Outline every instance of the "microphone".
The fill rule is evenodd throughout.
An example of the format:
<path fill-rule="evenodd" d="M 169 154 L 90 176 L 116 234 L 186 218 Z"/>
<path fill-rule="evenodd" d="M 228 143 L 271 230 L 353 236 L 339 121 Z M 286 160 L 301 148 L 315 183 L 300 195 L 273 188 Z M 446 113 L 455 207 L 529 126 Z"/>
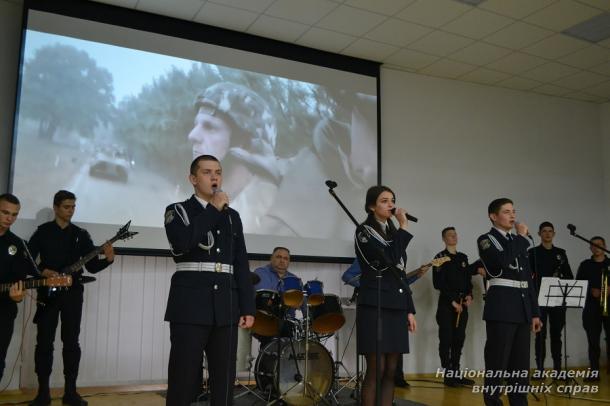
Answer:
<path fill-rule="evenodd" d="M 532 236 L 529 231 L 529 229 L 526 235 L 527 239 L 528 237 L 532 242 L 533 244 L 534 242 L 534 240 Z M 521 224 L 517 221 L 516 220 L 515 225 Z"/>
<path fill-rule="evenodd" d="M 337 182 L 330 180 L 326 180 L 325 183 L 327 187 L 332 190 L 338 186 Z"/>
<path fill-rule="evenodd" d="M 418 218 L 415 217 L 407 213 L 406 216 L 408 220 L 414 222 L 418 222 Z M 392 208 L 394 209 L 391 209 L 392 214 L 395 214 L 396 210 L 396 208 Z"/>
<path fill-rule="evenodd" d="M 567 227 L 569 230 L 571 235 L 575 235 L 576 227 L 572 224 L 568 224 Z"/>
<path fill-rule="evenodd" d="M 223 192 L 222 189 L 215 185 L 213 185 L 212 188 L 213 193 L 215 194 L 221 192 Z M 228 204 L 225 203 L 222 208 L 223 212 L 224 211 L 228 210 Z"/>

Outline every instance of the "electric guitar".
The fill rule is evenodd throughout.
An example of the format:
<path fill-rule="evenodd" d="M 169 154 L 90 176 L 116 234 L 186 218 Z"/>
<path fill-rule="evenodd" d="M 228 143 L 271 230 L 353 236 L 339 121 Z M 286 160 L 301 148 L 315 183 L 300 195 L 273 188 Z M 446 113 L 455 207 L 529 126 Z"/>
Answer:
<path fill-rule="evenodd" d="M 72 277 L 68 275 L 60 275 L 60 276 L 38 279 L 29 279 L 23 280 L 23 289 L 30 289 L 42 287 L 56 288 L 61 287 L 68 287 L 72 285 Z M 0 294 L 2 294 L 10 291 L 11 286 L 12 286 L 17 282 L 12 282 L 10 283 L 4 283 L 0 284 Z"/>
<path fill-rule="evenodd" d="M 431 266 L 438 267 L 451 260 L 452 259 L 448 256 L 442 256 L 444 257 L 434 258 L 427 264 L 421 266 Z M 419 269 L 422 267 L 420 267 L 406 274 L 406 278 L 408 279 L 413 276 L 421 272 L 422 272 L 422 275 L 418 276 L 420 277 L 425 273 Z"/>
<path fill-rule="evenodd" d="M 118 231 L 113 237 L 103 243 L 101 246 L 97 247 L 93 250 L 74 263 L 62 269 L 59 273 L 62 275 L 70 275 L 78 271 L 89 261 L 103 252 L 105 244 L 112 244 L 117 241 L 122 240 L 127 240 L 132 238 L 139 233 L 137 232 L 130 232 L 129 229 L 131 223 L 131 219 L 122 227 Z M 38 297 L 39 300 L 50 299 L 57 288 L 53 287 L 49 287 L 49 289 L 43 289 L 39 290 Z"/>

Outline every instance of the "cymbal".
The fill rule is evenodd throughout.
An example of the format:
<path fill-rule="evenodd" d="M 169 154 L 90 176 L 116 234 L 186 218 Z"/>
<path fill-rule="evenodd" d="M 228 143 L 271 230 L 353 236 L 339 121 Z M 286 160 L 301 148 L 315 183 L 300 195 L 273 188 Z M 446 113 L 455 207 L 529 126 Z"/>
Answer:
<path fill-rule="evenodd" d="M 252 281 L 252 284 L 255 285 L 259 283 L 260 281 L 261 280 L 259 275 L 254 272 L 250 272 L 250 276 Z"/>

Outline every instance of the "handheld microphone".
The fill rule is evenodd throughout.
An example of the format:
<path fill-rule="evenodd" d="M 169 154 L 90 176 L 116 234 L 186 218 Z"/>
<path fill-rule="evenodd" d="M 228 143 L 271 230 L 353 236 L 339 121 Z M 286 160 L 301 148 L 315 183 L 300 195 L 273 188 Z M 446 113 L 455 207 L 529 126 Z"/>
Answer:
<path fill-rule="evenodd" d="M 414 222 L 418 222 L 418 218 L 415 217 L 407 213 L 406 216 L 408 220 Z M 396 208 L 392 208 L 394 209 L 391 209 L 392 214 L 395 214 L 396 210 Z"/>
<path fill-rule="evenodd" d="M 529 229 L 526 235 L 526 237 L 530 239 L 533 243 L 534 241 L 532 236 L 529 232 Z M 517 221 L 516 220 L 515 225 L 519 225 L 521 223 Z"/>
<path fill-rule="evenodd" d="M 223 192 L 222 189 L 215 185 L 213 185 L 212 188 L 213 193 L 215 194 L 221 192 Z M 222 208 L 222 210 L 228 210 L 228 204 L 225 203 Z"/>

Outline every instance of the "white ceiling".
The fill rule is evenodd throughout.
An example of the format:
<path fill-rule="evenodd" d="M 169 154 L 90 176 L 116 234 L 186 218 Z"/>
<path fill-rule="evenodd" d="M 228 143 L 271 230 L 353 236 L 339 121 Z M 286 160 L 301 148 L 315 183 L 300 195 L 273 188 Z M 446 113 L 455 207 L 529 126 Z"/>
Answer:
<path fill-rule="evenodd" d="M 475 8 L 453 0 L 98 0 L 105 3 L 207 24 L 337 53 L 380 62 L 387 68 L 398 69 L 416 73 L 599 103 L 610 101 L 610 39 L 594 44 L 561 34 L 564 29 L 610 10 L 610 0 L 486 0 Z"/>

